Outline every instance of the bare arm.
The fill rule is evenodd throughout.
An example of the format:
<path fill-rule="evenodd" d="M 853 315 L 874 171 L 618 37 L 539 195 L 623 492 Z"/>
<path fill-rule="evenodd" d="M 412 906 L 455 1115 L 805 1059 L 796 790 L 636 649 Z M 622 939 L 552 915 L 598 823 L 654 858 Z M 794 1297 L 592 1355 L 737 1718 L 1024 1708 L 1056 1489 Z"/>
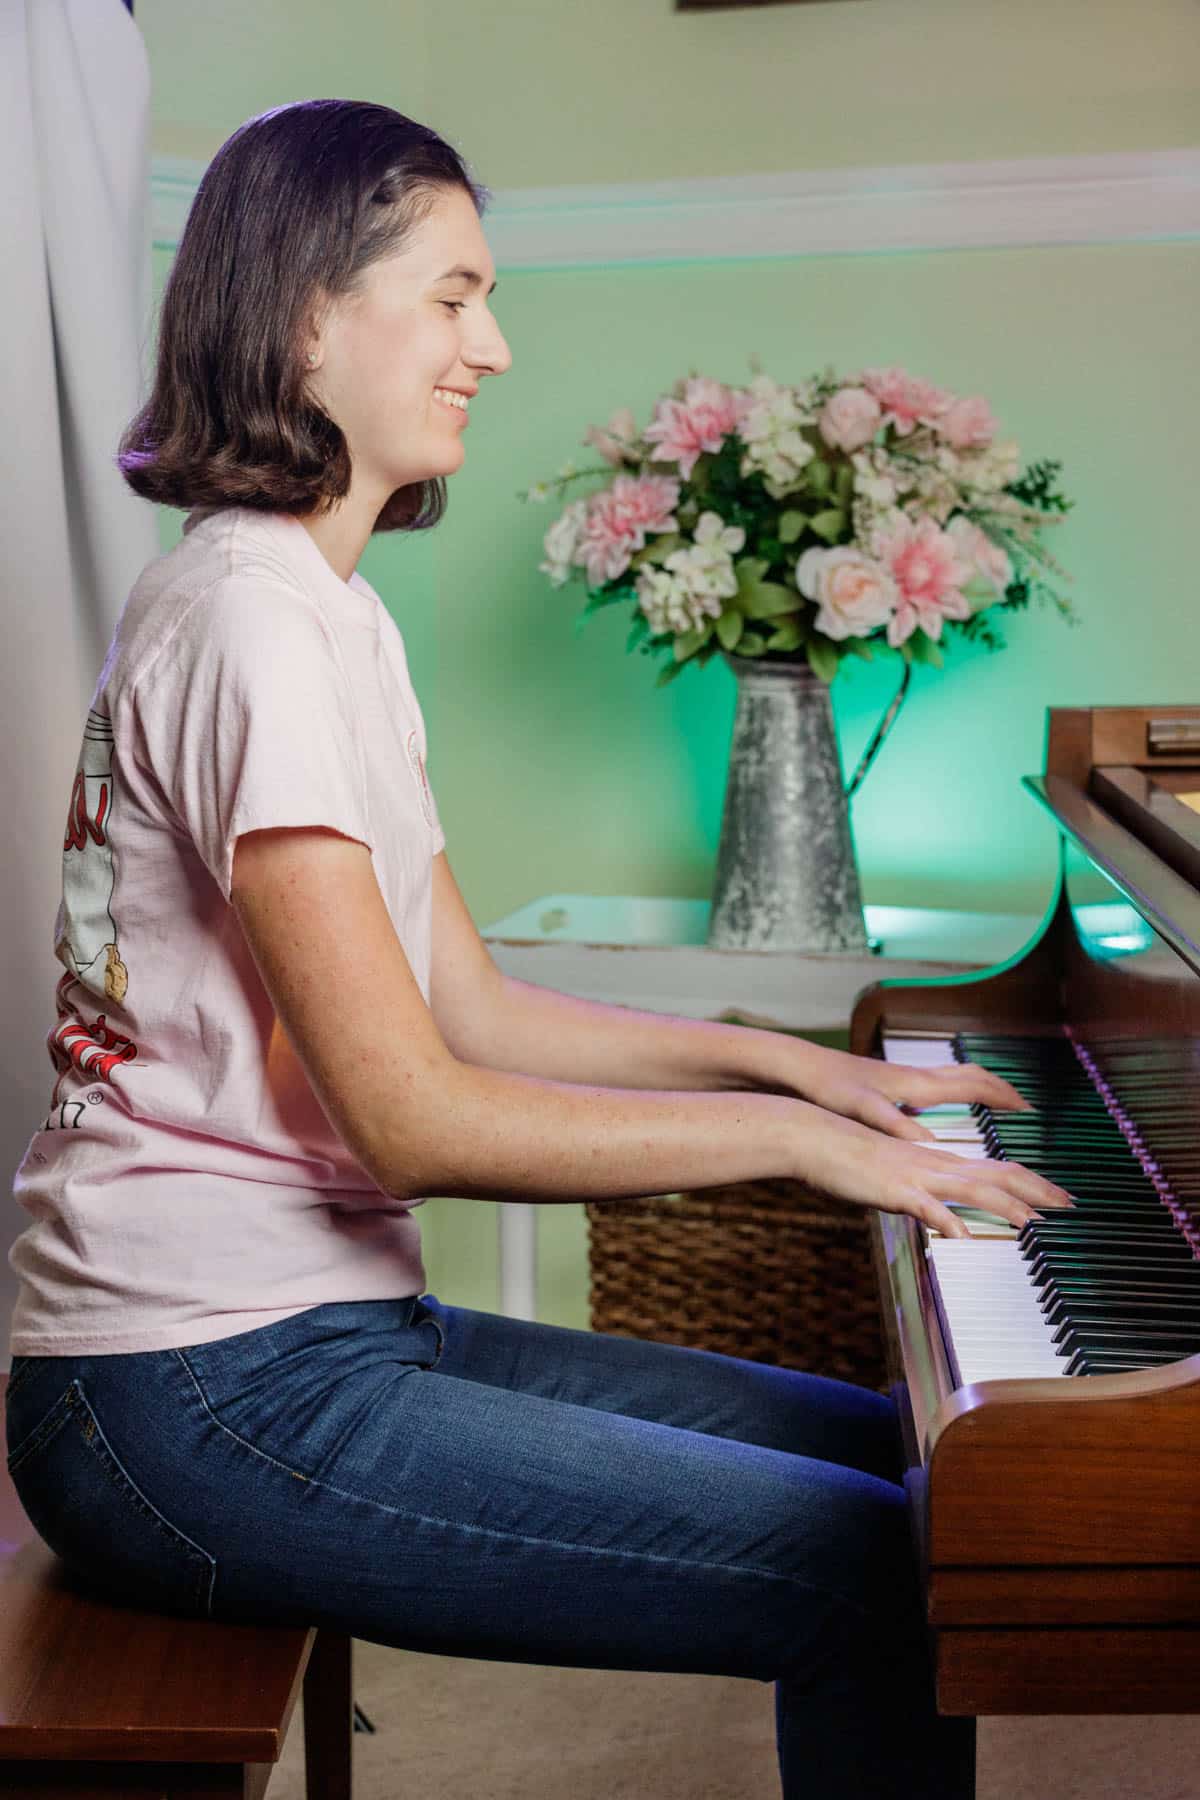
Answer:
<path fill-rule="evenodd" d="M 647 1011 L 580 998 L 501 974 L 478 934 L 443 851 L 434 862 L 432 1003 L 435 1015 L 458 1058 L 482 1067 L 626 1089 L 689 1090 L 770 1090 L 802 1098 L 896 1136 L 927 1142 L 932 1134 L 896 1106 L 928 1107 L 947 1101 L 981 1101 L 1001 1110 L 1026 1104 L 1007 1082 L 972 1063 L 943 1069 L 911 1069 L 822 1047 L 785 1033 Z"/>
<path fill-rule="evenodd" d="M 1059 1191 L 1016 1165 L 965 1165 L 949 1155 L 895 1140 L 787 1096 L 753 1093 L 646 1092 L 563 1082 L 471 1065 L 453 1053 L 421 993 L 390 920 L 365 846 L 317 829 L 246 833 L 236 845 L 231 900 L 276 1011 L 331 1122 L 356 1159 L 383 1191 L 400 1198 L 447 1194 L 496 1199 L 575 1200 L 655 1193 L 774 1175 L 803 1176 L 832 1194 L 919 1215 L 957 1236 L 962 1230 L 942 1202 L 948 1196 L 1023 1220 L 1037 1204 L 1058 1204 Z"/>

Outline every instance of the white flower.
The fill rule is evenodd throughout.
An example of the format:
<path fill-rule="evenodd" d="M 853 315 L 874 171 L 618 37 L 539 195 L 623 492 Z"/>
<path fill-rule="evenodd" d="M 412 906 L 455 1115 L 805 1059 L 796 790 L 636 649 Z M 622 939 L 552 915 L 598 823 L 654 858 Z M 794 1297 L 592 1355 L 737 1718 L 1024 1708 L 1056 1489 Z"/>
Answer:
<path fill-rule="evenodd" d="M 699 617 L 718 617 L 723 609 L 721 602 L 737 594 L 738 586 L 731 555 L 744 546 L 746 532 L 740 527 L 725 525 L 719 514 L 710 510 L 701 514 L 693 534 L 694 542 L 671 553 L 665 560 L 665 568 L 677 577 L 686 600 L 677 602 Z"/>
<path fill-rule="evenodd" d="M 896 473 L 887 468 L 886 453 L 879 451 L 876 458 L 860 450 L 850 458 L 855 472 L 855 492 L 863 498 L 877 505 L 891 506 L 897 497 Z"/>
<path fill-rule="evenodd" d="M 981 492 L 995 492 L 1017 478 L 1020 466 L 1019 446 L 1015 440 L 998 440 L 982 451 L 961 453 L 959 459 L 958 478 L 961 486 Z"/>
<path fill-rule="evenodd" d="M 639 604 L 655 634 L 670 633 L 682 634 L 697 628 L 705 618 L 717 618 L 724 609 L 722 601 L 686 579 L 686 574 L 645 566 L 637 575 L 635 585 Z"/>
<path fill-rule="evenodd" d="M 766 489 L 772 498 L 781 499 L 799 485 L 800 473 L 817 452 L 801 435 L 800 426 L 813 424 L 812 412 L 802 403 L 810 394 L 779 386 L 765 375 L 759 375 L 740 393 L 738 435 L 748 447 L 740 462 L 740 474 L 762 473 Z"/>
<path fill-rule="evenodd" d="M 918 471 L 915 484 L 917 494 L 906 504 L 913 517 L 931 516 L 939 525 L 943 525 L 959 502 L 960 496 L 957 484 L 932 464 L 923 467 Z"/>
<path fill-rule="evenodd" d="M 852 546 L 837 546 L 829 549 L 809 548 L 798 559 L 795 574 L 799 591 L 819 604 L 815 627 L 833 640 L 841 640 L 851 636 L 864 636 L 890 618 L 900 595 L 889 570 Z"/>
<path fill-rule="evenodd" d="M 538 565 L 539 572 L 546 573 L 554 587 L 562 587 L 569 578 L 571 565 L 580 561 L 576 553 L 583 534 L 587 502 L 581 499 L 569 504 L 545 533 L 543 544 L 547 559 Z"/>

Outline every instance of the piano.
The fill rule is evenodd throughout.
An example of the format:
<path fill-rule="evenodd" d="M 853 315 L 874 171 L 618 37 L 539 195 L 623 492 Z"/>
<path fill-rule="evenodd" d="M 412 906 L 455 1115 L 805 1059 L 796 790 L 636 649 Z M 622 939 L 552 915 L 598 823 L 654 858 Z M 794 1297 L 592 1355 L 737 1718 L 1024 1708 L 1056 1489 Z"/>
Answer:
<path fill-rule="evenodd" d="M 921 1115 L 953 1154 L 1011 1156 L 1067 1188 L 1077 1205 L 1018 1230 L 984 1213 L 962 1213 L 972 1237 L 948 1239 L 904 1215 L 873 1213 L 870 1226 L 891 1383 L 904 1430 L 909 1496 L 935 1650 L 939 1711 L 948 1715 L 1195 1713 L 1200 1695 L 1200 706 L 1050 709 L 1044 774 L 1023 783 L 1059 828 L 1059 871 L 1055 895 L 1033 940 L 1006 964 L 918 983 L 882 980 L 858 996 L 851 1021 L 851 1050 L 905 1062 L 974 1061 L 1005 1076 L 1034 1110 L 991 1114 L 984 1106 L 936 1109 Z"/>

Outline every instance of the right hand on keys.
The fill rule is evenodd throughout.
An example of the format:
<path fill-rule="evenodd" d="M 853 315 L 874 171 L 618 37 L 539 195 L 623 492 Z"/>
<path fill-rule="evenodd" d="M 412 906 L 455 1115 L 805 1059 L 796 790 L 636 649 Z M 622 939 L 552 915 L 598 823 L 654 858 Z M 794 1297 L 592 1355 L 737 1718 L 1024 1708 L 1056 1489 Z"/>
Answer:
<path fill-rule="evenodd" d="M 1030 1219 L 1043 1216 L 1040 1210 L 1070 1207 L 1073 1203 L 1067 1191 L 1011 1160 L 965 1160 L 950 1152 L 890 1136 L 802 1101 L 806 1133 L 797 1178 L 832 1198 L 911 1216 L 948 1237 L 966 1237 L 971 1234 L 950 1209 L 951 1203 L 991 1213 L 1019 1228 Z"/>

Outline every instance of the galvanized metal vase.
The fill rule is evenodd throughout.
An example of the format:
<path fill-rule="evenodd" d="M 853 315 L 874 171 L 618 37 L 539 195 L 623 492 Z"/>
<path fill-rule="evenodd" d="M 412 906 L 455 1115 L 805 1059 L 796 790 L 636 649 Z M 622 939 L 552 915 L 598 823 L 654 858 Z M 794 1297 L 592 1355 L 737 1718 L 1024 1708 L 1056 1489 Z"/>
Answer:
<path fill-rule="evenodd" d="M 752 659 L 721 652 L 739 683 L 708 936 L 709 947 L 829 953 L 866 951 L 867 941 L 850 820 L 828 686 L 806 666 L 775 659 Z"/>

